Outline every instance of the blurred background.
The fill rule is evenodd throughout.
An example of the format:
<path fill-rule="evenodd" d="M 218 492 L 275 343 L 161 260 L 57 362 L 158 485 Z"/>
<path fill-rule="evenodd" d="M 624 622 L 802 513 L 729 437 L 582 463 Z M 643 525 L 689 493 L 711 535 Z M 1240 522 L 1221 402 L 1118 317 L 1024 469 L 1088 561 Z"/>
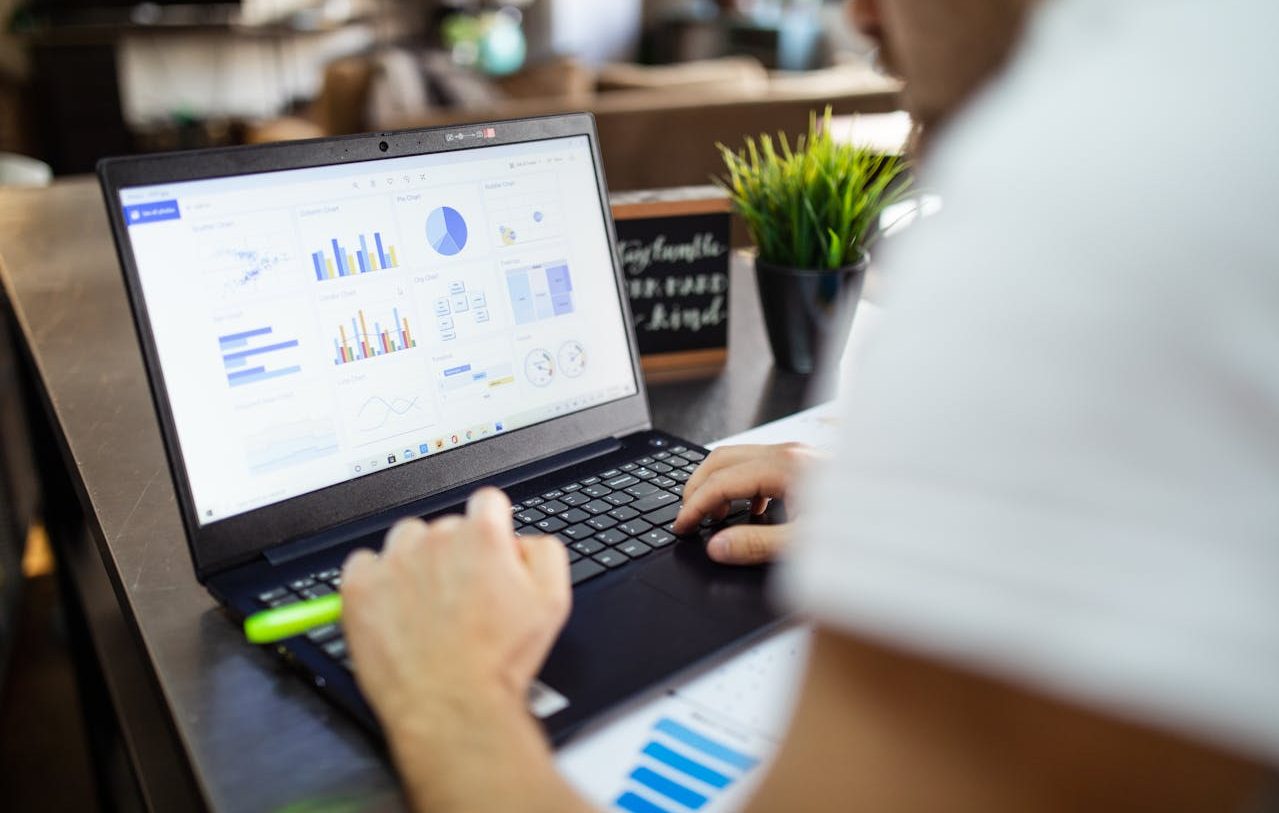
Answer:
<path fill-rule="evenodd" d="M 598 117 L 610 185 L 615 191 L 701 183 L 719 169 L 715 141 L 736 142 L 747 132 L 804 129 L 809 111 L 832 103 L 838 115 L 895 110 L 897 85 L 873 71 L 869 46 L 849 31 L 839 0 L 349 0 L 136 1 L 132 0 L 0 0 L 0 151 L 40 159 L 58 176 L 91 171 L 99 157 L 169 149 L 255 143 L 590 109 Z"/>

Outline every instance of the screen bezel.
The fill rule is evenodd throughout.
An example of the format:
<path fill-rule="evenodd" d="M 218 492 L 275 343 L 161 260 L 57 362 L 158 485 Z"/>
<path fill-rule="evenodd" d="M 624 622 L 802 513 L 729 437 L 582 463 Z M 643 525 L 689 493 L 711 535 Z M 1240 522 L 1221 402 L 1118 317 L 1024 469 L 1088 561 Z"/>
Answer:
<path fill-rule="evenodd" d="M 440 493 L 586 444 L 651 428 L 634 330 L 593 116 L 587 113 L 287 143 L 103 160 L 97 168 L 129 297 L 197 578 L 203 581 L 216 572 L 250 560 L 279 545 L 303 539 L 342 524 L 383 514 Z M 585 135 L 589 141 L 619 301 L 626 330 L 636 394 L 389 469 L 343 482 L 205 525 L 199 522 L 160 361 L 119 195 L 121 189 L 466 150 Z M 495 137 L 478 139 L 475 133 L 493 127 Z"/>

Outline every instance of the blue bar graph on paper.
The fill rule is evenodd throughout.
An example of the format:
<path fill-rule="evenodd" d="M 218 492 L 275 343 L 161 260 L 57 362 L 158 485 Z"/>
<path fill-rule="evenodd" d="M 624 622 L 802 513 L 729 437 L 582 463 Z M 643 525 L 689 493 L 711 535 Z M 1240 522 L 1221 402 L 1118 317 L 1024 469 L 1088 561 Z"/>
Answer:
<path fill-rule="evenodd" d="M 665 765 L 700 781 L 719 789 L 727 787 L 733 781 L 729 777 L 695 760 L 685 756 L 657 742 L 651 742 L 643 749 L 642 753 Z"/>
<path fill-rule="evenodd" d="M 379 260 L 379 264 L 381 268 L 386 268 L 390 266 L 387 255 L 384 249 L 382 241 L 381 232 L 374 233 L 375 244 Z"/>
<path fill-rule="evenodd" d="M 632 792 L 626 792 L 619 797 L 615 803 L 618 808 L 629 813 L 669 813 L 666 809 L 659 806 Z"/>
<path fill-rule="evenodd" d="M 688 809 L 695 810 L 700 809 L 708 801 L 708 797 L 644 766 L 636 769 L 631 773 L 630 778 L 642 785 L 666 797 Z"/>
<path fill-rule="evenodd" d="M 312 255 L 313 263 L 317 281 L 323 281 L 325 278 L 324 259 L 322 253 L 318 252 L 314 252 Z"/>
<path fill-rule="evenodd" d="M 696 732 L 669 718 L 663 718 L 655 725 L 655 730 L 738 769 L 743 771 L 751 769 L 758 763 L 757 759 L 743 754 L 729 747 Z"/>
<path fill-rule="evenodd" d="M 219 344 L 228 384 L 233 388 L 290 376 L 301 372 L 302 366 L 296 363 L 300 343 L 297 339 L 274 340 L 274 327 L 265 327 L 219 337 Z"/>

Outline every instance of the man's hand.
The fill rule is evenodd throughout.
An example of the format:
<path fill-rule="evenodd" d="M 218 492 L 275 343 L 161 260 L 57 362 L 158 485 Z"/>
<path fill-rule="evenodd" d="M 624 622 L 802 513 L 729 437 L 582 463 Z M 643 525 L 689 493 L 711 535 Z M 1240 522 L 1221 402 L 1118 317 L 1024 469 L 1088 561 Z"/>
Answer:
<path fill-rule="evenodd" d="M 471 497 L 466 517 L 447 517 L 429 525 L 415 520 L 399 523 L 389 534 L 380 556 L 363 549 L 347 559 L 343 577 L 344 624 L 360 687 L 381 722 L 411 796 L 420 810 L 504 810 L 528 801 L 524 795 L 534 789 L 552 810 L 577 809 L 581 803 L 554 773 L 547 744 L 526 709 L 526 692 L 569 614 L 571 593 L 566 549 L 553 537 L 518 537 L 513 534 L 510 503 L 501 492 L 486 488 Z"/>
<path fill-rule="evenodd" d="M 785 498 L 802 472 L 821 456 L 812 448 L 796 443 L 775 445 L 749 445 L 721 447 L 712 452 L 685 484 L 683 506 L 675 521 L 675 532 L 685 534 L 695 531 L 699 522 L 706 517 L 721 521 L 727 516 L 731 501 L 751 499 L 751 511 L 757 515 L 763 514 L 772 500 Z M 719 562 L 733 564 L 756 564 L 773 559 L 788 545 L 792 531 L 792 524 L 774 526 L 742 524 L 720 531 L 708 542 L 708 555 Z"/>

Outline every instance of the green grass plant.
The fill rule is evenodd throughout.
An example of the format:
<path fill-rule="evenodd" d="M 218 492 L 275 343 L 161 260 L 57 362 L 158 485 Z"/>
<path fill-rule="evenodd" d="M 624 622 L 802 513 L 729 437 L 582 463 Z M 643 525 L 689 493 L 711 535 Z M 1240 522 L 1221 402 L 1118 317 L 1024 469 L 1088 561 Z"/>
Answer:
<path fill-rule="evenodd" d="M 806 270 L 836 270 L 858 263 L 877 235 L 879 218 L 886 208 L 906 197 L 910 187 L 908 162 L 900 156 L 886 154 L 867 147 L 836 141 L 831 132 L 832 112 L 829 106 L 820 120 L 816 112 L 811 114 L 809 132 L 799 137 L 792 149 L 786 133 L 779 133 L 776 140 L 768 134 L 746 139 L 744 148 L 736 151 L 719 143 L 729 174 L 716 183 L 730 194 L 736 211 L 744 218 L 761 260 L 775 265 Z"/>

